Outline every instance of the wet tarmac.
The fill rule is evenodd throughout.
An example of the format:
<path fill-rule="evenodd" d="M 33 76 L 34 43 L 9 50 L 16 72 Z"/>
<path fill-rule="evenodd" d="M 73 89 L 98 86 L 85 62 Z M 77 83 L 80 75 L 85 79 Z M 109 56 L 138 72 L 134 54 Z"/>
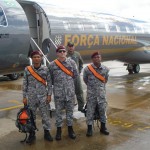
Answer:
<path fill-rule="evenodd" d="M 77 111 L 77 106 L 75 106 L 74 115 L 74 129 L 77 136 L 76 140 L 72 140 L 68 137 L 67 128 L 65 125 L 65 119 L 62 134 L 62 141 L 45 142 L 43 138 L 43 132 L 40 115 L 38 112 L 37 123 L 38 129 L 36 137 L 36 141 L 33 145 L 29 145 L 25 143 L 20 143 L 20 140 L 24 139 L 25 134 L 19 132 L 15 125 L 16 114 L 22 106 L 22 93 L 21 89 L 22 81 L 22 76 L 16 81 L 11 81 L 5 77 L 0 77 L 0 150 L 49 150 L 53 149 L 70 150 L 116 150 L 149 150 L 150 144 L 149 140 L 150 138 L 150 72 L 150 68 L 149 64 L 145 65 L 141 65 L 141 70 L 139 74 L 134 74 L 128 75 L 126 68 L 122 63 L 114 61 L 110 62 L 103 63 L 110 68 L 110 74 L 109 81 L 107 85 L 107 89 L 108 109 L 107 113 L 108 117 L 108 121 L 107 126 L 110 132 L 109 136 L 102 135 L 99 131 L 96 123 L 94 123 L 94 132 L 92 137 L 86 137 L 86 119 L 83 114 Z M 53 112 L 53 117 L 51 120 L 52 128 L 51 135 L 55 138 L 56 129 L 55 124 L 55 115 Z M 86 87 L 83 82 L 84 94 L 86 94 Z M 51 107 L 54 108 L 54 104 L 52 100 Z"/>

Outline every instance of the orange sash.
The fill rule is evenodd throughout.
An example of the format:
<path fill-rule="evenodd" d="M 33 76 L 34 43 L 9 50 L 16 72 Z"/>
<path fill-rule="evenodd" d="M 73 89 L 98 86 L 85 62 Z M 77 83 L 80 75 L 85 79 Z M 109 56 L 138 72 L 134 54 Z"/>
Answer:
<path fill-rule="evenodd" d="M 72 77 L 73 77 L 73 72 L 67 69 L 61 62 L 56 59 L 54 61 L 59 68 L 68 75 Z"/>
<path fill-rule="evenodd" d="M 27 66 L 28 71 L 30 72 L 32 76 L 40 82 L 44 84 L 45 85 L 46 85 L 46 81 L 35 72 L 31 66 Z"/>
<path fill-rule="evenodd" d="M 89 70 L 94 74 L 94 76 L 100 80 L 105 83 L 106 81 L 106 80 L 102 75 L 97 72 L 96 71 L 91 64 L 89 65 L 88 66 Z"/>

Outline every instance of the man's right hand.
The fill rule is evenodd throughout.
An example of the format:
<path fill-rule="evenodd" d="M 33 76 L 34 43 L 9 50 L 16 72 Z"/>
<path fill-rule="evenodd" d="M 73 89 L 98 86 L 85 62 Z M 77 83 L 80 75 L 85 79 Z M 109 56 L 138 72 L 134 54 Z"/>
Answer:
<path fill-rule="evenodd" d="M 23 98 L 23 101 L 24 105 L 27 105 L 27 98 Z"/>

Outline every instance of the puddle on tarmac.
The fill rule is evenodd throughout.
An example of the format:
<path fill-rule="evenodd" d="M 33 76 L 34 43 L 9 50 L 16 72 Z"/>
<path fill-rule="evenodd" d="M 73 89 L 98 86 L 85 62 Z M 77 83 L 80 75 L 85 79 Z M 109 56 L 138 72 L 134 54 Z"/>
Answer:
<path fill-rule="evenodd" d="M 1 86 L 0 84 L 0 89 L 11 90 L 22 90 L 22 85 L 10 84 L 2 84 Z"/>

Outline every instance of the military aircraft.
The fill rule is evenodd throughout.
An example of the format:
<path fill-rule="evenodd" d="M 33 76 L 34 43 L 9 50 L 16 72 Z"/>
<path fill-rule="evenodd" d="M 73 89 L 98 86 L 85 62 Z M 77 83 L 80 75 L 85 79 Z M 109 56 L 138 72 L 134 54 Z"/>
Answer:
<path fill-rule="evenodd" d="M 30 53 L 34 50 L 38 50 L 37 45 L 41 49 L 48 60 L 51 61 L 56 58 L 55 50 L 57 46 L 61 44 L 66 46 L 68 41 L 73 41 L 76 47 L 76 50 L 80 52 L 85 62 L 90 61 L 90 55 L 95 51 L 99 51 L 102 55 L 104 60 L 118 60 L 123 62 L 127 65 L 127 69 L 129 73 L 139 73 L 140 69 L 139 64 L 146 63 L 150 63 L 150 22 L 132 19 L 123 18 L 109 14 L 93 12 L 71 10 L 63 8 L 58 8 L 58 6 L 47 4 L 42 3 L 42 1 L 34 0 L 1 0 L 0 3 L 0 75 L 6 75 L 12 79 L 18 79 L 18 72 L 23 71 L 25 66 L 29 65 L 31 62 L 29 58 Z"/>

